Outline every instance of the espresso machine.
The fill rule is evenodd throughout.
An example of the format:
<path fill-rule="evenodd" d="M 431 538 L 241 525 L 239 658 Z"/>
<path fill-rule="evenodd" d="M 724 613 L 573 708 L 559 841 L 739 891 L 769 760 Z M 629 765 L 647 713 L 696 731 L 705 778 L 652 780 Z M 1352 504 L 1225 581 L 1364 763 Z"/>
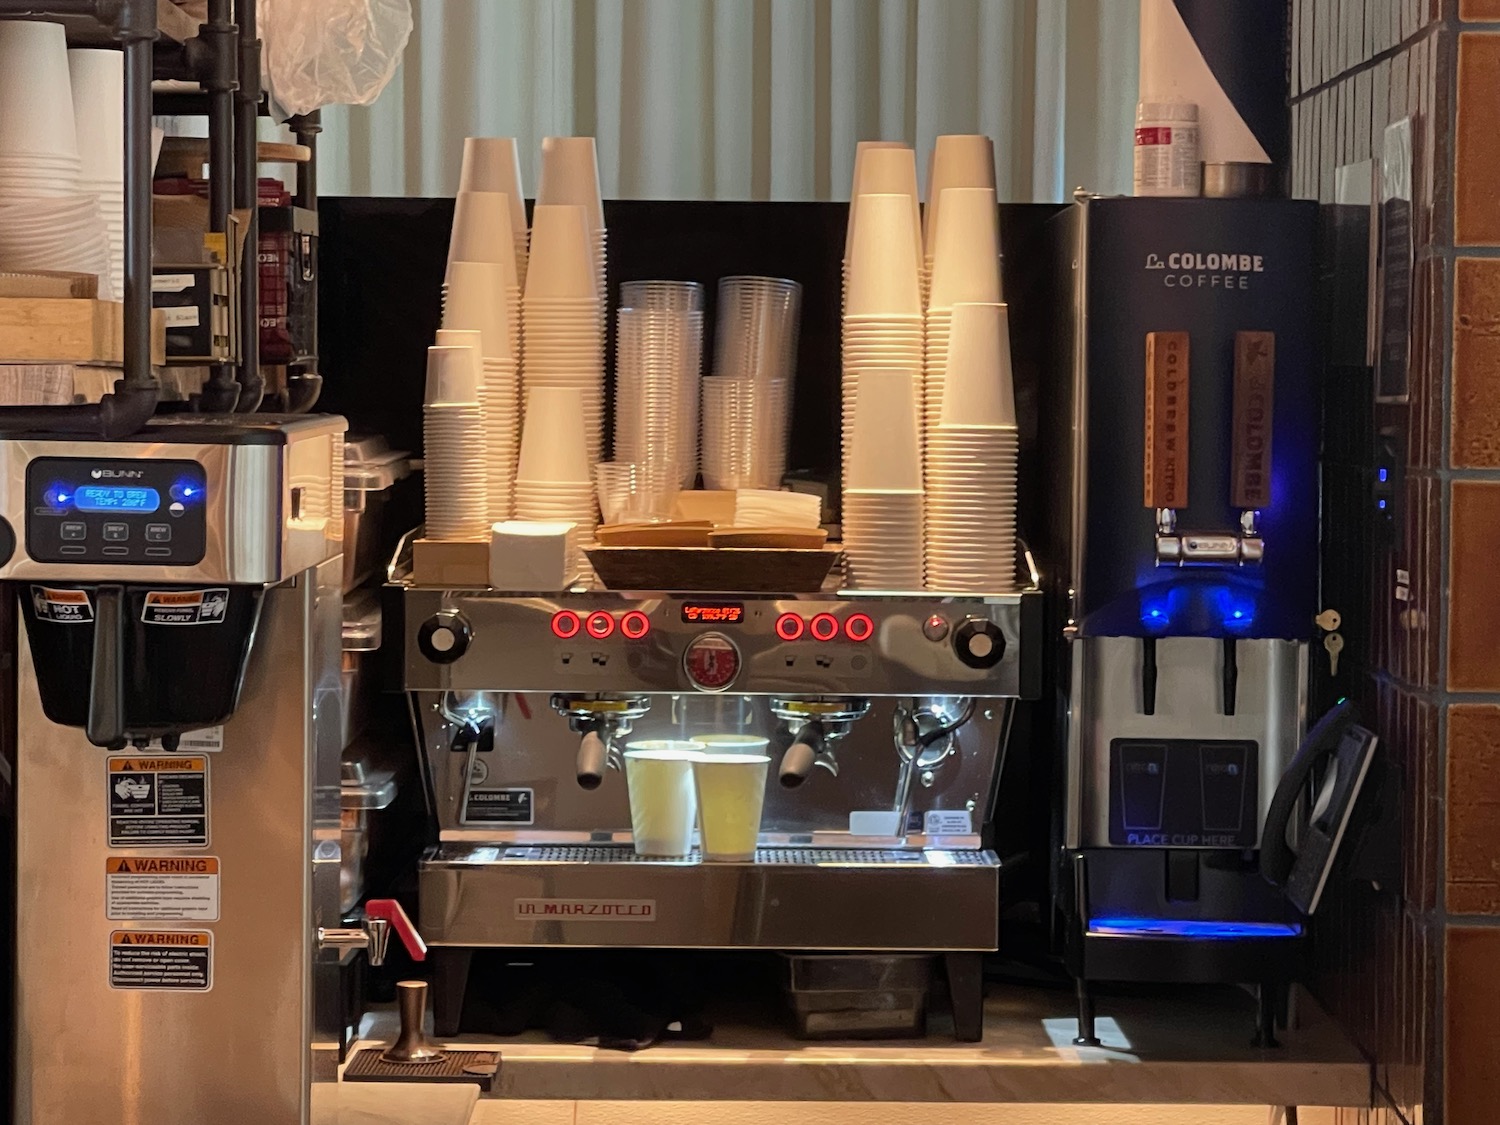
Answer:
<path fill-rule="evenodd" d="M 14 1115 L 19 1125 L 93 1121 L 305 1123 L 310 1120 L 313 1083 L 334 1078 L 340 1044 L 335 999 L 339 961 L 366 944 L 377 958 L 388 931 L 384 920 L 351 930 L 340 926 L 340 669 L 343 419 L 236 415 L 225 419 L 183 415 L 159 418 L 122 440 L 39 435 L 0 439 L 0 578 L 19 603 L 16 850 Z"/>
<path fill-rule="evenodd" d="M 1262 985 L 1261 1034 L 1271 1039 L 1270 999 L 1301 970 L 1307 926 L 1373 754 L 1375 740 L 1344 710 L 1297 754 L 1309 713 L 1309 661 L 1337 659 L 1337 620 L 1319 605 L 1319 368 L 1314 318 L 1315 203 L 1272 199 L 1080 199 L 1050 223 L 1059 305 L 1053 395 L 1043 396 L 1043 448 L 1052 454 L 1049 477 L 1060 484 L 1048 537 L 1063 578 L 1056 592 L 1060 734 L 1067 786 L 1056 894 L 1068 966 L 1079 983 L 1079 1043 L 1096 1043 L 1088 980 L 1223 981 Z M 1311 784 L 1322 785 L 1305 837 L 1327 836 L 1332 845 L 1287 859 L 1287 832 L 1305 817 L 1294 797 Z"/>
<path fill-rule="evenodd" d="M 414 585 L 406 559 L 398 553 L 388 605 L 399 605 L 402 669 L 439 840 L 420 861 L 418 930 L 432 951 L 437 1034 L 456 1034 L 474 951 L 560 946 L 800 951 L 907 951 L 945 954 L 958 1037 L 976 1041 L 982 1026 L 981 954 L 997 947 L 1000 866 L 988 821 L 1002 772 L 1013 701 L 1041 693 L 1041 592 L 989 596 L 822 594 L 800 595 L 579 592 L 535 597 Z M 625 776 L 615 768 L 628 741 L 725 733 L 765 737 L 772 760 L 757 849 L 744 862 L 646 858 L 633 850 Z"/>

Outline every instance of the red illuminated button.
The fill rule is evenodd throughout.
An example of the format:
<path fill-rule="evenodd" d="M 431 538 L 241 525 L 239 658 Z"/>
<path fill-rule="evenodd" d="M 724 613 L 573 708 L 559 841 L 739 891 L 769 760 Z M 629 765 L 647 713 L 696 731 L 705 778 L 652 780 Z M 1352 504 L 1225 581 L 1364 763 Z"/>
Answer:
<path fill-rule="evenodd" d="M 728 638 L 716 633 L 708 633 L 695 638 L 684 653 L 684 668 L 691 682 L 702 691 L 717 691 L 725 688 L 736 678 L 740 665 L 740 655 L 738 650 Z"/>
<path fill-rule="evenodd" d="M 647 635 L 650 629 L 650 621 L 646 614 L 640 611 L 629 611 L 621 617 L 619 624 L 621 632 L 627 639 L 639 639 Z"/>
<path fill-rule="evenodd" d="M 793 613 L 786 613 L 777 618 L 775 625 L 775 630 L 778 637 L 784 641 L 790 642 L 799 639 L 804 633 L 806 626 L 802 617 Z"/>
<path fill-rule="evenodd" d="M 845 620 L 844 627 L 845 635 L 850 641 L 861 642 L 867 641 L 874 632 L 873 620 L 865 613 L 855 613 Z"/>
<path fill-rule="evenodd" d="M 832 614 L 820 613 L 812 618 L 809 624 L 809 628 L 813 638 L 822 642 L 830 641 L 837 637 L 839 632 L 839 622 Z"/>
<path fill-rule="evenodd" d="M 615 620 L 612 615 L 603 611 L 595 611 L 589 615 L 585 622 L 585 627 L 588 633 L 592 638 L 601 640 L 610 636 L 615 628 Z"/>
<path fill-rule="evenodd" d="M 554 614 L 551 621 L 551 627 L 554 635 L 560 639 L 570 639 L 578 634 L 582 626 L 581 619 L 576 612 L 569 610 L 562 610 Z"/>

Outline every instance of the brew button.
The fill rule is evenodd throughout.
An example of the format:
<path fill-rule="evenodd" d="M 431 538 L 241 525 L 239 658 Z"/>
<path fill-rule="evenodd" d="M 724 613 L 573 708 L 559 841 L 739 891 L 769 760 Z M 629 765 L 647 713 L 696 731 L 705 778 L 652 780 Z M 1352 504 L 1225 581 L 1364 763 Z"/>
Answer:
<path fill-rule="evenodd" d="M 105 555 L 114 556 L 129 555 L 129 548 L 120 546 L 106 546 L 101 549 Z"/>
<path fill-rule="evenodd" d="M 87 548 L 81 545 L 73 544 L 65 544 L 60 547 L 61 553 L 72 555 L 81 555 L 86 553 Z"/>
<path fill-rule="evenodd" d="M 148 524 L 145 529 L 145 538 L 148 543 L 162 543 L 169 542 L 171 538 L 171 526 L 164 524 Z"/>
<path fill-rule="evenodd" d="M 144 549 L 146 555 L 152 557 L 168 557 L 172 553 L 170 548 L 162 547 L 148 547 Z"/>
<path fill-rule="evenodd" d="M 106 523 L 103 527 L 103 537 L 106 542 L 125 542 L 129 537 L 129 525 L 121 523 Z"/>
<path fill-rule="evenodd" d="M 71 521 L 62 523 L 60 529 L 61 539 L 65 541 L 77 541 L 85 539 L 87 534 L 87 527 L 84 523 Z"/>

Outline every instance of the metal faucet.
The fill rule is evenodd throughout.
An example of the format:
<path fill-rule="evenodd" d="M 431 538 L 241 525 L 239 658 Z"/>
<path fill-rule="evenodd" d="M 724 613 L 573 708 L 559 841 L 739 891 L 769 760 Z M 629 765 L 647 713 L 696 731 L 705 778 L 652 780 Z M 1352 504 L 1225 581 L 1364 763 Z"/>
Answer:
<path fill-rule="evenodd" d="M 388 900 L 369 900 L 365 907 L 365 917 L 359 927 L 319 927 L 317 931 L 318 947 L 345 950 L 365 950 L 370 964 L 377 967 L 383 965 L 388 951 L 391 932 L 393 928 L 414 961 L 425 961 L 427 946 L 398 901 Z"/>

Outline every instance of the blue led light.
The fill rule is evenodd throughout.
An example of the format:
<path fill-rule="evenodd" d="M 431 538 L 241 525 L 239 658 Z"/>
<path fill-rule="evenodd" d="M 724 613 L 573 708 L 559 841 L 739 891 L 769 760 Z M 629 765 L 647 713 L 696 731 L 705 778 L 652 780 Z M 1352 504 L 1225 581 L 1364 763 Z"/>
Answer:
<path fill-rule="evenodd" d="M 1378 500 L 1378 508 L 1383 511 L 1387 509 L 1387 500 L 1383 498 Z"/>
<path fill-rule="evenodd" d="M 1295 938 L 1302 934 L 1302 925 L 1293 923 L 1242 922 L 1187 919 L 1170 919 L 1135 917 L 1108 917 L 1089 920 L 1088 933 L 1115 936 L 1171 937 L 1198 940 L 1273 939 Z"/>
<path fill-rule="evenodd" d="M 206 486 L 200 481 L 193 478 L 184 478 L 174 482 L 169 491 L 173 500 L 184 503 L 188 503 L 202 500 L 206 492 Z"/>
<path fill-rule="evenodd" d="M 70 490 L 64 485 L 58 484 L 50 487 L 45 491 L 43 499 L 50 507 L 60 509 L 68 507 L 73 498 Z"/>
<path fill-rule="evenodd" d="M 1380 468 L 1378 471 L 1378 478 L 1379 482 L 1384 483 L 1388 481 L 1389 471 L 1385 468 Z"/>

